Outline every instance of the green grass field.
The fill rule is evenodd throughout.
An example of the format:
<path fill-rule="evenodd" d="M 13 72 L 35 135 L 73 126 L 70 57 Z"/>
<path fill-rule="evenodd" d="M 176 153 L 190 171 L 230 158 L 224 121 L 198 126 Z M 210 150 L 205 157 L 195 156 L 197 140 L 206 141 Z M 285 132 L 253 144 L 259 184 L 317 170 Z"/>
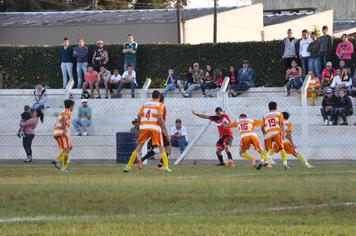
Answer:
<path fill-rule="evenodd" d="M 292 162 L 290 171 L 285 171 L 278 165 L 272 169 L 257 171 L 244 162 L 235 168 L 216 167 L 211 164 L 184 164 L 173 168 L 174 173 L 168 174 L 156 171 L 153 165 L 146 166 L 141 172 L 134 168 L 129 174 L 122 173 L 123 166 L 107 164 L 72 164 L 73 174 L 58 173 L 52 166 L 34 163 L 30 165 L 0 163 L 0 235 L 162 235 L 356 235 L 356 162 L 314 162 L 317 168 L 307 169 L 296 162 Z"/>

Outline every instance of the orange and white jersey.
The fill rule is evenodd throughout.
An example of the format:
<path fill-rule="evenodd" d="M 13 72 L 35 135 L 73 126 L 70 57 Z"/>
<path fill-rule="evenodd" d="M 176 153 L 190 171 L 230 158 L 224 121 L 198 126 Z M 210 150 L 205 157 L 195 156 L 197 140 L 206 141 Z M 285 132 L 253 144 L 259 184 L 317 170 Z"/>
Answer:
<path fill-rule="evenodd" d="M 287 134 L 291 134 L 293 132 L 294 128 L 293 124 L 289 121 L 285 121 L 283 122 L 284 126 L 284 132 L 285 130 L 283 140 L 285 142 L 290 142 L 287 138 Z"/>
<path fill-rule="evenodd" d="M 147 102 L 142 106 L 140 111 L 138 115 L 140 116 L 140 130 L 152 130 L 160 132 L 162 131 L 159 122 L 159 117 L 163 117 L 164 106 L 162 103 L 157 100 L 154 100 Z"/>
<path fill-rule="evenodd" d="M 315 88 L 319 87 L 320 85 L 320 80 L 316 77 L 312 77 L 310 80 L 308 88 L 312 89 Z"/>
<path fill-rule="evenodd" d="M 262 122 L 261 121 L 245 118 L 244 119 L 240 119 L 234 122 L 229 126 L 232 127 L 237 127 L 241 137 L 242 138 L 249 136 L 256 136 L 257 138 L 257 134 L 254 131 L 255 127 L 257 126 L 261 126 L 262 124 Z"/>
<path fill-rule="evenodd" d="M 62 136 L 65 131 L 68 135 L 69 133 L 70 123 L 72 119 L 72 111 L 68 110 L 70 109 L 66 109 L 58 115 L 57 120 L 56 122 L 54 131 L 53 136 Z M 63 127 L 63 122 L 65 122 L 65 124 Z M 62 120 L 65 119 L 65 121 Z"/>
<path fill-rule="evenodd" d="M 273 111 L 268 113 L 263 116 L 263 124 L 265 132 L 265 139 L 272 137 L 279 134 L 282 130 L 282 126 L 284 121 L 283 115 L 279 112 L 277 111 Z"/>

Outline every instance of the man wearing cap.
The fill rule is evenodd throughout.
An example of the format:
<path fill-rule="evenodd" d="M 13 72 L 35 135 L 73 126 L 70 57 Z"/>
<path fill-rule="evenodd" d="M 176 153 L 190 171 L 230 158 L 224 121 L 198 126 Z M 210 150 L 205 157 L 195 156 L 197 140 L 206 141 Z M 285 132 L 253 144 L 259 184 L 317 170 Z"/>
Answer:
<path fill-rule="evenodd" d="M 185 149 L 188 144 L 188 140 L 186 126 L 185 128 L 182 124 L 182 121 L 179 119 L 177 119 L 175 123 L 175 126 L 172 127 L 170 131 L 171 137 L 171 146 L 175 147 L 179 147 L 180 151 L 180 153 L 183 153 Z"/>
<path fill-rule="evenodd" d="M 96 42 L 97 47 L 98 48 L 94 51 L 92 59 L 92 62 L 94 70 L 98 72 L 100 71 L 100 67 L 103 66 L 105 67 L 106 65 L 109 61 L 109 56 L 107 50 L 103 48 L 104 44 L 105 43 L 101 40 L 100 40 Z"/>
<path fill-rule="evenodd" d="M 322 115 L 324 122 L 325 125 L 331 125 L 333 124 L 333 120 L 332 120 L 335 114 L 335 110 L 338 106 L 339 100 L 338 102 L 338 98 L 333 94 L 331 87 L 326 90 L 326 93 L 322 101 L 321 115 Z"/>
<path fill-rule="evenodd" d="M 330 61 L 326 63 L 326 67 L 323 70 L 321 76 L 321 90 L 324 91 L 324 88 L 331 85 L 331 84 L 333 80 L 336 75 L 336 72 L 334 68 L 333 70 L 332 61 L 331 63 Z"/>
<path fill-rule="evenodd" d="M 204 71 L 200 69 L 199 65 L 198 63 L 194 63 L 193 66 L 193 74 L 192 72 L 193 83 L 189 83 L 188 86 L 188 88 L 183 94 L 184 97 L 190 97 L 193 91 L 197 90 L 201 88 L 201 84 L 205 76 Z"/>
<path fill-rule="evenodd" d="M 81 103 L 81 105 L 78 109 L 78 117 L 73 119 L 73 125 L 76 132 L 75 136 L 81 136 L 79 135 L 87 136 L 88 134 L 88 128 L 91 126 L 92 122 L 91 117 L 92 119 L 92 108 L 88 106 L 88 101 L 85 99 L 83 99 Z"/>
<path fill-rule="evenodd" d="M 129 65 L 131 65 L 134 71 L 135 69 L 136 71 L 136 64 L 137 66 L 136 58 L 136 54 L 138 46 L 139 45 L 135 42 L 132 34 L 129 34 L 127 38 L 128 40 L 123 46 L 124 61 L 124 70 L 126 71 Z"/>
<path fill-rule="evenodd" d="M 237 83 L 235 87 L 231 88 L 231 93 L 236 96 L 237 95 L 239 95 L 246 91 L 250 88 L 255 86 L 254 75 L 254 71 L 253 69 L 249 67 L 249 61 L 247 60 L 243 60 L 242 64 L 243 68 L 240 69 L 237 74 Z"/>

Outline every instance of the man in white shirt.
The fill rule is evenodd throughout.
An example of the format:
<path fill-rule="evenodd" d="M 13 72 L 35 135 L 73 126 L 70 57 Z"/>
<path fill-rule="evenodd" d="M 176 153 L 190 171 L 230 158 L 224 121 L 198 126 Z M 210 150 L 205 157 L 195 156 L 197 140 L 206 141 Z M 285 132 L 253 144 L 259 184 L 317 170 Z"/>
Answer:
<path fill-rule="evenodd" d="M 175 147 L 179 147 L 180 151 L 180 153 L 183 153 L 188 144 L 188 139 L 187 132 L 186 128 L 182 125 L 182 121 L 179 119 L 177 119 L 175 123 L 175 126 L 171 128 L 170 132 L 171 136 L 171 146 Z"/>
<path fill-rule="evenodd" d="M 120 74 L 119 73 L 118 69 L 114 69 L 113 74 L 111 76 L 110 80 L 108 82 L 108 88 L 110 92 L 111 96 L 113 93 L 113 89 L 118 89 L 118 87 L 119 83 L 122 78 Z"/>
<path fill-rule="evenodd" d="M 309 70 L 308 66 L 309 62 L 310 54 L 307 50 L 309 46 L 309 44 L 313 41 L 309 36 L 309 34 L 307 30 L 306 29 L 302 31 L 302 38 L 299 43 L 299 54 L 301 61 L 303 72 L 303 79 Z"/>
<path fill-rule="evenodd" d="M 117 94 L 119 98 L 123 95 L 121 95 L 121 90 L 124 88 L 131 88 L 131 97 L 134 98 L 135 96 L 135 89 L 137 85 L 138 87 L 136 80 L 136 74 L 131 65 L 129 65 L 127 69 L 128 70 L 124 72 L 119 83 L 118 88 Z"/>

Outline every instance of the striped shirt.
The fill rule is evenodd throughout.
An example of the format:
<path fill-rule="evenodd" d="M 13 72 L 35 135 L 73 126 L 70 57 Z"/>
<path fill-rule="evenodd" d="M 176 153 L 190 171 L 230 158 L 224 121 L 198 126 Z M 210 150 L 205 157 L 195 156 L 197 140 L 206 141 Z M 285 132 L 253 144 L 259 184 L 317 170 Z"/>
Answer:
<path fill-rule="evenodd" d="M 283 116 L 280 112 L 276 111 L 271 111 L 263 116 L 263 122 L 265 133 L 265 138 L 269 138 L 278 135 L 282 130 L 282 128 L 284 120 Z"/>
<path fill-rule="evenodd" d="M 262 124 L 262 122 L 261 121 L 245 118 L 241 119 L 240 119 L 234 122 L 230 125 L 231 129 L 233 127 L 237 127 L 241 137 L 242 138 L 249 136 L 256 136 L 257 138 L 257 134 L 254 131 L 255 127 L 257 126 L 261 126 Z"/>
<path fill-rule="evenodd" d="M 287 137 L 287 134 L 291 134 L 293 132 L 294 128 L 293 124 L 289 121 L 284 121 L 284 128 L 285 132 L 284 137 L 284 142 L 290 142 Z"/>
<path fill-rule="evenodd" d="M 69 134 L 70 123 L 72 118 L 72 111 L 68 110 L 70 109 L 66 109 L 58 115 L 57 120 L 54 131 L 53 136 L 61 136 L 65 133 Z M 65 125 L 63 126 L 63 121 Z"/>
<path fill-rule="evenodd" d="M 164 106 L 162 103 L 157 100 L 153 100 L 148 102 L 147 102 L 142 106 L 140 111 L 138 115 L 140 118 L 140 130 L 150 130 L 157 131 L 161 133 L 162 132 L 161 127 L 159 123 L 159 118 L 162 118 L 163 114 Z"/>

